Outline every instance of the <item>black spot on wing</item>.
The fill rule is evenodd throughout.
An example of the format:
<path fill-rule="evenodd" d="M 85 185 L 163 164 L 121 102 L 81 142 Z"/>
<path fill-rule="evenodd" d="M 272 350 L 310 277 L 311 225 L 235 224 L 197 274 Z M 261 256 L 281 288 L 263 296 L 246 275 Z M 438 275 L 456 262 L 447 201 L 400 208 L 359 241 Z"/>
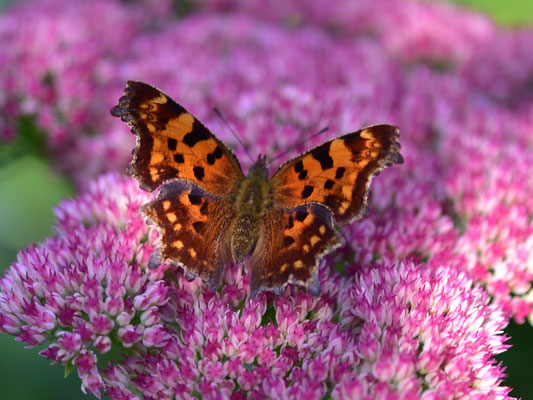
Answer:
<path fill-rule="evenodd" d="M 207 157 L 207 162 L 211 165 L 213 165 L 217 159 L 219 159 L 222 157 L 223 153 L 219 146 L 217 146 L 213 152 L 208 154 Z"/>
<path fill-rule="evenodd" d="M 309 212 L 305 210 L 299 210 L 297 211 L 296 212 L 295 217 L 299 222 L 303 222 L 306 218 L 308 216 Z"/>
<path fill-rule="evenodd" d="M 182 154 L 177 153 L 177 154 L 174 155 L 174 161 L 177 163 L 184 163 L 184 158 Z"/>
<path fill-rule="evenodd" d="M 205 203 L 204 201 L 200 209 L 200 213 L 203 215 L 206 215 L 208 212 L 208 202 L 206 201 Z"/>
<path fill-rule="evenodd" d="M 202 198 L 200 195 L 192 193 L 191 193 L 187 195 L 191 204 L 196 205 L 200 204 L 202 202 Z"/>
<path fill-rule="evenodd" d="M 177 140 L 173 138 L 168 138 L 167 141 L 167 145 L 168 149 L 172 151 L 176 150 L 177 146 Z"/>
<path fill-rule="evenodd" d="M 345 172 L 345 168 L 343 167 L 339 167 L 338 169 L 337 167 L 335 178 L 338 179 L 342 178 L 343 177 Z"/>
<path fill-rule="evenodd" d="M 212 154 L 213 154 L 216 159 L 220 159 L 222 157 L 223 153 L 220 147 L 218 145 L 213 152 Z"/>
<path fill-rule="evenodd" d="M 293 225 L 294 227 L 294 223 L 293 216 L 292 215 L 289 215 L 287 227 L 287 229 L 292 229 Z"/>
<path fill-rule="evenodd" d="M 202 230 L 205 224 L 204 222 L 198 221 L 192 224 L 194 230 L 198 233 Z"/>
<path fill-rule="evenodd" d="M 193 124 L 192 131 L 188 133 L 183 137 L 183 141 L 187 146 L 192 147 L 197 143 L 201 141 L 209 139 L 209 135 L 207 129 L 200 124 L 196 119 Z"/>
<path fill-rule="evenodd" d="M 302 198 L 304 198 L 304 199 L 310 196 L 314 190 L 314 187 L 312 186 L 306 185 L 302 191 L 301 194 Z"/>
<path fill-rule="evenodd" d="M 310 153 L 312 154 L 313 158 L 320 162 L 322 169 L 325 170 L 331 168 L 333 165 L 333 160 L 330 155 L 329 152 L 331 143 L 326 143 Z"/>
<path fill-rule="evenodd" d="M 298 178 L 301 180 L 305 179 L 307 177 L 308 173 L 308 171 L 306 170 L 302 170 L 299 174 Z"/>
<path fill-rule="evenodd" d="M 303 162 L 301 160 L 296 163 L 295 162 L 294 168 L 295 172 L 300 173 L 298 172 L 302 172 L 303 168 Z"/>
<path fill-rule="evenodd" d="M 283 242 L 283 246 L 286 247 L 290 247 L 295 241 L 291 236 L 285 236 Z"/>
<path fill-rule="evenodd" d="M 205 174 L 204 172 L 204 168 L 203 167 L 195 166 L 193 169 L 194 175 L 198 180 L 202 180 Z"/>
<path fill-rule="evenodd" d="M 329 179 L 327 179 L 324 185 L 324 188 L 327 189 L 331 189 L 334 185 L 334 181 L 333 181 Z"/>

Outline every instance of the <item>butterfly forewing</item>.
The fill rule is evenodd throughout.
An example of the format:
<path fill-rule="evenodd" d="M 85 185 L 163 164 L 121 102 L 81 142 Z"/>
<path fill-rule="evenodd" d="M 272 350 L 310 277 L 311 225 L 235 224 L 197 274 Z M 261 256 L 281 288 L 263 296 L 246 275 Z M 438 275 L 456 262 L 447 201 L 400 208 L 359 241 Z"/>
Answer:
<path fill-rule="evenodd" d="M 237 159 L 232 152 L 190 113 L 157 88 L 141 82 L 129 81 L 119 104 L 110 111 L 112 115 L 120 118 L 128 124 L 137 138 L 137 144 L 132 161 L 128 168 L 128 173 L 139 181 L 143 189 L 151 191 L 170 180 L 179 179 L 191 182 L 217 196 L 225 196 L 231 194 L 244 177 Z"/>
<path fill-rule="evenodd" d="M 367 199 L 370 182 L 373 176 L 385 167 L 403 162 L 398 141 L 398 128 L 392 125 L 373 125 L 325 143 L 291 160 L 283 165 L 271 179 L 271 184 L 274 204 L 283 207 L 290 208 L 309 203 L 318 203 L 324 205 L 332 212 L 336 222 L 346 224 L 365 215 L 367 211 Z"/>

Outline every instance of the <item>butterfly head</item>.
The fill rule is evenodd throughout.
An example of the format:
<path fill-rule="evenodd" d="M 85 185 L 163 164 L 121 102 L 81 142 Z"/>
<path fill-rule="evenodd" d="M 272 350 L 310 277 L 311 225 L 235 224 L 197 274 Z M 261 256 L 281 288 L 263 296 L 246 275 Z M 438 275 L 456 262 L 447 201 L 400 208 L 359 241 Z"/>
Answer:
<path fill-rule="evenodd" d="M 249 171 L 249 177 L 252 178 L 265 179 L 265 181 L 268 177 L 268 173 L 266 155 L 261 155 L 261 153 L 258 157 L 257 161 L 253 164 Z"/>

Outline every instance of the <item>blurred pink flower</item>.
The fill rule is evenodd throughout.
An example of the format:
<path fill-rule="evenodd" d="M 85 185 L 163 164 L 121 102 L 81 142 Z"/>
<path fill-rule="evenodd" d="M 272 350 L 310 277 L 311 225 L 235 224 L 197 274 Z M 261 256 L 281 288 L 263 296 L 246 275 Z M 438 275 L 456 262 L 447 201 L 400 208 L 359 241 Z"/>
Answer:
<path fill-rule="evenodd" d="M 2 71 L 0 78 L 0 140 L 13 139 L 12 131 L 19 115 L 34 115 L 38 126 L 46 136 L 47 150 L 56 161 L 56 168 L 79 180 L 88 176 L 94 176 L 102 171 L 119 168 L 126 160 L 122 146 L 128 147 L 134 143 L 130 137 L 110 128 L 109 122 L 104 118 L 122 87 L 115 74 L 115 64 L 127 55 L 130 42 L 162 15 L 150 6 L 131 6 L 115 1 L 94 0 L 90 2 L 80 1 L 43 0 L 23 2 L 0 14 L 0 40 L 3 44 L 0 60 Z"/>
<path fill-rule="evenodd" d="M 458 258 L 456 262 L 468 270 L 473 278 L 485 283 L 488 292 L 503 306 L 506 313 L 513 316 L 517 322 L 523 323 L 527 317 L 531 323 L 533 319 L 532 299 L 533 263 L 533 204 L 530 199 L 533 192 L 533 156 L 531 138 L 527 131 L 532 132 L 533 126 L 529 122 L 524 132 L 524 121 L 503 113 L 493 116 L 487 110 L 468 122 L 469 136 L 454 133 L 455 129 L 463 131 L 465 127 L 451 127 L 450 136 L 443 143 L 445 153 L 452 167 L 446 179 L 447 189 L 456 214 L 465 222 L 464 234 L 458 238 L 454 251 Z"/>
<path fill-rule="evenodd" d="M 533 63 L 527 56 L 502 58 L 480 50 L 497 41 L 503 52 L 522 54 L 532 36 L 526 32 L 520 35 L 502 34 L 487 17 L 448 5 L 414 1 L 341 1 L 332 5 L 322 0 L 304 2 L 295 0 L 253 3 L 242 1 L 198 1 L 190 14 L 174 19 L 168 2 L 158 3 L 147 0 L 134 5 L 114 1 L 87 2 L 80 1 L 38 0 L 13 7 L 1 16 L 0 39 L 9 45 L 0 56 L 0 62 L 6 67 L 0 79 L 0 125 L 5 139 L 13 139 L 16 117 L 35 113 L 37 123 L 47 136 L 47 146 L 56 167 L 81 185 L 102 171 L 115 170 L 127 164 L 133 138 L 122 124 L 107 115 L 107 111 L 116 101 L 128 79 L 144 80 L 160 87 L 185 105 L 224 139 L 234 141 L 211 111 L 214 105 L 220 107 L 256 153 L 273 153 L 328 125 L 332 135 L 348 132 L 364 125 L 382 121 L 400 124 L 407 140 L 425 139 L 425 144 L 433 142 L 435 129 L 445 131 L 450 120 L 460 122 L 471 101 L 473 87 L 480 92 L 486 80 L 504 70 L 494 82 L 506 87 L 507 93 L 528 82 Z M 488 71 L 479 76 L 470 73 L 479 63 Z M 522 71 L 519 76 L 512 72 L 518 68 Z"/>

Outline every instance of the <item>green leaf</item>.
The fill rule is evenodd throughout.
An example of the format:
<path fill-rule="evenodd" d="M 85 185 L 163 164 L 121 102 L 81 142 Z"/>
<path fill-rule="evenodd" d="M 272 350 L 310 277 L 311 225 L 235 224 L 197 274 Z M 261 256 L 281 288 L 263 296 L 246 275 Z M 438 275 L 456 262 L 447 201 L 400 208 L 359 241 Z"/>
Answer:
<path fill-rule="evenodd" d="M 46 135 L 37 125 L 34 116 L 21 116 L 16 122 L 16 137 L 13 141 L 5 143 L 4 141 L 0 147 L 0 168 L 25 155 L 32 155 L 39 158 L 46 158 Z"/>
<path fill-rule="evenodd" d="M 69 360 L 67 364 L 65 366 L 64 377 L 67 378 L 72 371 L 73 371 L 75 367 L 70 360 Z"/>

